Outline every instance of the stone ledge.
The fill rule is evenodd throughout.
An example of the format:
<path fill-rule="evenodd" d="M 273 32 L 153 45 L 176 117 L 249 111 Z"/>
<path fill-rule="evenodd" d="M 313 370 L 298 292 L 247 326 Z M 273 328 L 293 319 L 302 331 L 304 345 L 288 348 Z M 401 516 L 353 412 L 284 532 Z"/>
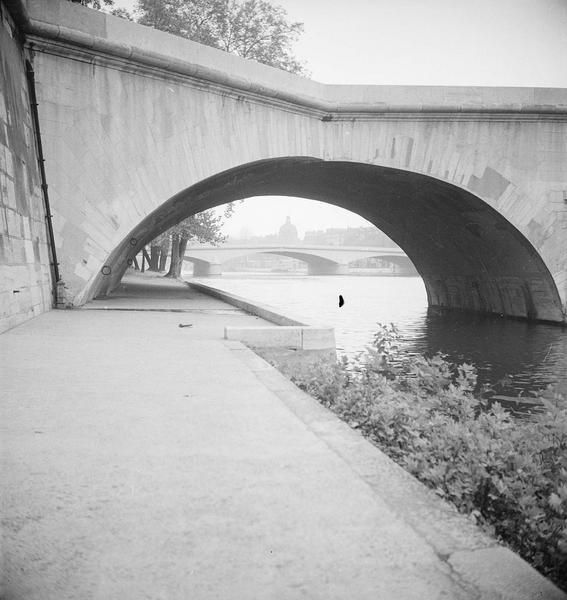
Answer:
<path fill-rule="evenodd" d="M 280 313 L 277 309 L 271 306 L 255 302 L 228 292 L 200 283 L 186 282 L 188 286 L 200 292 L 224 301 L 245 311 L 280 326 L 306 326 L 307 324 L 303 318 L 293 315 Z"/>
<path fill-rule="evenodd" d="M 225 327 L 224 339 L 230 340 L 240 341 L 245 344 L 258 347 L 275 347 L 298 348 L 302 348 L 302 336 L 301 327 L 291 326 L 269 327 Z"/>
<path fill-rule="evenodd" d="M 229 54 L 182 38 L 61 0 L 7 0 L 9 9 L 28 35 L 37 36 L 36 42 L 51 40 L 56 43 L 67 44 L 66 55 L 75 48 L 128 61 L 237 90 L 242 94 L 273 100 L 324 113 L 323 120 L 332 120 L 340 115 L 404 113 L 443 114 L 511 114 L 515 120 L 522 115 L 547 115 L 559 118 L 567 113 L 567 96 L 565 90 L 556 88 L 439 86 L 330 85 L 320 83 Z"/>
<path fill-rule="evenodd" d="M 251 346 L 272 348 L 281 347 L 303 350 L 320 350 L 335 349 L 334 329 L 330 328 L 303 326 L 249 327 L 240 327 L 226 326 L 224 337 L 227 340 L 239 341 Z"/>
<path fill-rule="evenodd" d="M 531 567 L 515 553 L 504 547 L 495 547 L 466 551 L 456 552 L 449 557 L 448 562 L 455 573 L 482 591 L 488 597 L 502 598 L 502 600 L 565 600 L 566 595 Z"/>
<path fill-rule="evenodd" d="M 296 316 L 283 315 L 273 307 L 253 302 L 244 298 L 204 284 L 186 282 L 188 286 L 200 292 L 222 300 L 249 313 L 276 324 L 276 327 L 265 326 L 255 327 L 225 327 L 224 339 L 238 341 L 257 347 L 282 347 L 303 350 L 335 350 L 336 345 L 333 327 L 322 325 L 308 325 L 303 318 Z"/>

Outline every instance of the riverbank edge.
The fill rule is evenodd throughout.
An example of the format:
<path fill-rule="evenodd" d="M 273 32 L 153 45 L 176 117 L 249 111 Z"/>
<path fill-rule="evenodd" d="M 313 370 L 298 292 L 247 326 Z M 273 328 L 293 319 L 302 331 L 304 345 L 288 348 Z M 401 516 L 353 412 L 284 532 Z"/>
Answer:
<path fill-rule="evenodd" d="M 362 480 L 429 544 L 435 553 L 447 566 L 453 576 L 468 591 L 475 591 L 481 597 L 497 597 L 503 600 L 567 600 L 565 594 L 518 555 L 487 534 L 449 503 L 444 500 L 396 463 L 371 442 L 311 396 L 301 390 L 278 369 L 278 365 L 303 363 L 319 359 L 323 356 L 331 360 L 337 359 L 334 344 L 332 353 L 273 345 L 275 330 L 295 325 L 310 328 L 301 317 L 280 314 L 274 307 L 261 304 L 201 283 L 182 281 L 189 287 L 212 296 L 278 325 L 273 328 L 249 328 L 272 330 L 260 345 L 227 338 L 225 329 L 225 343 L 270 391 L 297 417 L 334 452 L 344 460 Z"/>
<path fill-rule="evenodd" d="M 302 361 L 302 356 L 285 349 L 248 347 L 237 341 L 224 341 L 228 346 L 281 401 L 294 414 L 352 468 L 357 474 L 394 512 L 414 529 L 431 547 L 465 589 L 476 591 L 480 597 L 496 597 L 505 600 L 567 600 L 567 595 L 515 553 L 491 537 L 449 503 L 441 498 L 397 464 L 359 432 L 355 430 L 311 396 L 301 390 L 278 369 L 278 356 Z"/>
<path fill-rule="evenodd" d="M 275 327 L 225 327 L 225 339 L 238 341 L 257 347 L 273 347 L 289 348 L 302 351 L 336 351 L 334 328 L 326 325 L 316 324 L 307 324 L 305 319 L 296 315 L 283 314 L 273 307 L 253 301 L 205 284 L 179 279 L 190 288 L 230 304 L 248 313 L 259 317 L 276 325 Z"/>

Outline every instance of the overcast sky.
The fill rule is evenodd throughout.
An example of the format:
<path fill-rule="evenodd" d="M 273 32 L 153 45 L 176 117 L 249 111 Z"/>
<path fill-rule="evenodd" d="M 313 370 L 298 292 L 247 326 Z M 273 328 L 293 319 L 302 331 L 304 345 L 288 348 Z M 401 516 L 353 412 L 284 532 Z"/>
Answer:
<path fill-rule="evenodd" d="M 273 0 L 286 9 L 290 20 L 304 22 L 305 33 L 295 47 L 295 55 L 305 62 L 314 79 L 323 83 L 402 85 L 465 85 L 488 86 L 567 87 L 567 0 Z M 251 234 L 274 233 L 289 214 L 302 235 L 305 229 L 323 229 L 328 227 L 355 226 L 366 223 L 359 217 L 328 205 L 285 198 L 264 199 L 241 204 L 227 225 L 226 232 L 237 236 L 244 228 Z M 115 0 L 115 5 L 132 8 L 134 0 Z"/>

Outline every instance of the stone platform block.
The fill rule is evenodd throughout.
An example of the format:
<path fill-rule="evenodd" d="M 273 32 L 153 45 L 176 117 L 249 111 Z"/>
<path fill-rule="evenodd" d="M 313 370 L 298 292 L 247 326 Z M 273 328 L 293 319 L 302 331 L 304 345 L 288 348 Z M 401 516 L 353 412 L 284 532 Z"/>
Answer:
<path fill-rule="evenodd" d="M 234 327 L 226 326 L 225 331 L 225 340 L 236 340 L 257 347 L 281 347 L 308 350 L 335 349 L 335 340 L 333 328 L 323 327 L 296 326 L 256 327 Z"/>
<path fill-rule="evenodd" d="M 269 327 L 225 327 L 225 339 L 230 340 L 236 340 L 257 347 L 285 347 L 298 349 L 302 347 L 302 328 L 297 326 L 281 326 Z"/>
<path fill-rule="evenodd" d="M 302 330 L 302 349 L 307 350 L 330 349 L 335 349 L 336 345 L 335 340 L 334 329 L 331 327 L 304 327 Z"/>

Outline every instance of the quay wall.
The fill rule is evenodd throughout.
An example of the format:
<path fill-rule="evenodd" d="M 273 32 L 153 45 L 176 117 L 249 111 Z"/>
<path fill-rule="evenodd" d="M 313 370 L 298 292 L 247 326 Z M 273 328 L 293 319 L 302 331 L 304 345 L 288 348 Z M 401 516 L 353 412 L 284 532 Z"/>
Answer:
<path fill-rule="evenodd" d="M 0 243 L 0 333 L 50 309 L 52 305 L 52 280 L 39 166 L 26 73 L 26 61 L 18 29 L 4 1 L 0 1 Z"/>

